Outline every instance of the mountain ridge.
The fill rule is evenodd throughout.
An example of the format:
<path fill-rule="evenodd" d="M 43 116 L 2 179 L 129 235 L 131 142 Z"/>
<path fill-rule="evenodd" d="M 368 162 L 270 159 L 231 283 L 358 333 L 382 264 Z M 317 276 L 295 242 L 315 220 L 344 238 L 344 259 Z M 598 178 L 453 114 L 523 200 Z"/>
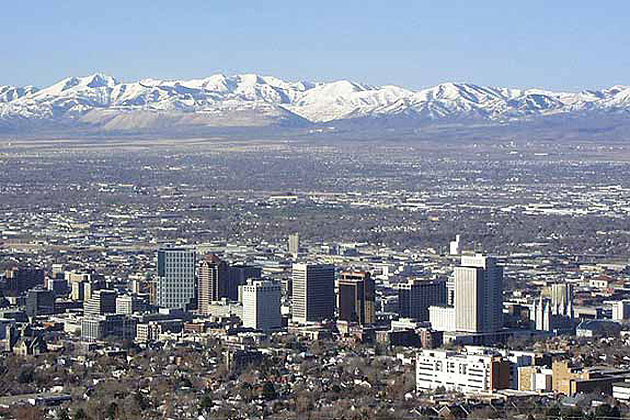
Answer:
<path fill-rule="evenodd" d="M 343 122 L 386 121 L 394 125 L 396 121 L 413 126 L 446 123 L 477 123 L 502 124 L 554 117 L 625 118 L 630 115 L 630 86 L 618 85 L 599 90 L 584 90 L 580 92 L 557 92 L 538 88 L 518 89 L 448 82 L 424 89 L 413 90 L 393 85 L 377 86 L 342 80 L 330 82 L 286 81 L 275 77 L 252 74 L 229 75 L 215 74 L 200 79 L 180 80 L 143 79 L 133 82 L 122 82 L 104 72 L 81 77 L 71 76 L 42 89 L 31 87 L 0 86 L 0 130 L 17 132 L 30 129 L 44 130 L 48 127 L 78 128 L 97 131 L 131 131 L 177 129 L 189 127 L 297 127 L 333 125 Z"/>

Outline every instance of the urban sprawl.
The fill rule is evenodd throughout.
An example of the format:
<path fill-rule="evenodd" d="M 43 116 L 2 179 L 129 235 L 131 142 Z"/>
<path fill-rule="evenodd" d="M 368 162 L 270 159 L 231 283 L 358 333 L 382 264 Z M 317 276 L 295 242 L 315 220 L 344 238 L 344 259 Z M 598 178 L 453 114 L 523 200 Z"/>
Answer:
<path fill-rule="evenodd" d="M 209 149 L 161 149 L 130 165 L 134 158 L 86 148 L 52 147 L 45 153 L 14 146 L 1 148 L 0 231 L 0 418 L 106 419 L 111 418 L 233 419 L 292 418 L 465 419 L 623 418 L 630 415 L 630 262 L 628 258 L 630 183 L 624 149 L 592 147 L 589 160 L 580 160 L 577 149 L 509 142 L 499 146 L 462 146 L 451 153 L 400 145 L 383 148 L 361 144 L 337 149 L 328 145 L 255 145 L 256 160 L 247 147 L 231 144 Z M 45 167 L 57 173 L 52 182 Z"/>

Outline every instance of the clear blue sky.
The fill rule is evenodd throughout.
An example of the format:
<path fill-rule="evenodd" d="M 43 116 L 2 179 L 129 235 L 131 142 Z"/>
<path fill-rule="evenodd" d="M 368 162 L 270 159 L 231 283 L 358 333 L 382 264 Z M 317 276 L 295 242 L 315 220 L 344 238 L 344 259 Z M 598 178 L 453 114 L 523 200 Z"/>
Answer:
<path fill-rule="evenodd" d="M 147 77 L 162 78 L 202 77 L 218 72 L 230 73 L 255 72 L 290 79 L 322 80 L 349 79 L 375 84 L 395 84 L 413 88 L 423 87 L 445 81 L 457 81 L 518 87 L 536 86 L 574 90 L 630 83 L 630 1 L 560 0 L 494 1 L 312 0 L 262 1 L 111 0 L 105 1 L 73 0 L 3 1 L 0 11 L 0 84 L 23 84 L 47 85 L 68 75 L 83 75 L 102 70 L 124 81 Z"/>

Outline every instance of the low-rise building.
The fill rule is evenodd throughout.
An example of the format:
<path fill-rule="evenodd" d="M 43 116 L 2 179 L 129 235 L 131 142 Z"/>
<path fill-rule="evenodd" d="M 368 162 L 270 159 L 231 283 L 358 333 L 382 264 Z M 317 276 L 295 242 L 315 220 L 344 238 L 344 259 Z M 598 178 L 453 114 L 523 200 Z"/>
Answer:
<path fill-rule="evenodd" d="M 518 390 L 524 391 L 548 392 L 552 391 L 553 383 L 553 373 L 552 369 L 540 367 L 541 366 L 523 366 L 518 368 Z"/>
<path fill-rule="evenodd" d="M 612 384 L 612 395 L 616 400 L 623 401 L 630 401 L 630 382 L 626 381 L 622 382 L 617 382 Z"/>
<path fill-rule="evenodd" d="M 133 340 L 136 335 L 136 328 L 137 320 L 123 315 L 105 315 L 101 316 L 94 316 L 86 317 L 82 320 L 81 327 L 81 335 L 83 340 L 90 341 L 102 340 L 108 337 L 114 337 L 120 339 L 126 339 Z"/>
<path fill-rule="evenodd" d="M 431 390 L 442 387 L 448 391 L 455 391 L 469 393 L 491 392 L 495 390 L 509 388 L 510 382 L 510 371 L 509 362 L 499 355 L 487 352 L 479 353 L 459 353 L 454 351 L 440 350 L 424 350 L 418 353 L 416 363 L 416 386 L 419 391 L 426 390 Z"/>
<path fill-rule="evenodd" d="M 244 348 L 239 349 L 228 349 L 225 353 L 225 359 L 228 370 L 232 372 L 237 372 L 252 364 L 260 364 L 263 359 L 263 355 L 260 351 Z"/>
<path fill-rule="evenodd" d="M 576 335 L 579 337 L 617 337 L 620 335 L 621 327 L 619 323 L 613 321 L 601 319 L 597 319 L 593 320 L 586 320 L 581 322 L 576 328 Z"/>
<path fill-rule="evenodd" d="M 552 391 L 571 396 L 580 393 L 586 393 L 597 392 L 612 395 L 612 383 L 623 382 L 626 377 L 630 377 L 630 370 L 626 369 L 604 368 L 599 368 L 595 367 L 585 368 L 574 366 L 567 360 L 555 360 L 552 365 L 553 378 L 552 379 Z"/>

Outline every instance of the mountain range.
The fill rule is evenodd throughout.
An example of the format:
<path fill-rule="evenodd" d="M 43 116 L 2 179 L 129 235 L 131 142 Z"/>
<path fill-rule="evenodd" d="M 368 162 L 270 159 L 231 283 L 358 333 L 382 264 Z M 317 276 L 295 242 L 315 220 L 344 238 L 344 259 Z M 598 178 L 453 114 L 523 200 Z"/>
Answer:
<path fill-rule="evenodd" d="M 164 80 L 146 79 L 134 82 L 121 82 L 108 75 L 98 73 L 84 77 L 69 77 L 42 89 L 31 86 L 18 87 L 0 85 L 0 132 L 17 134 L 61 130 L 74 130 L 115 133 L 146 132 L 171 132 L 181 130 L 226 127 L 257 128 L 266 127 L 308 129 L 333 129 L 337 127 L 409 127 L 418 128 L 447 124 L 463 127 L 481 124 L 487 126 L 551 120 L 603 120 L 626 121 L 630 113 L 630 86 L 617 85 L 606 89 L 575 92 L 558 92 L 540 89 L 518 89 L 482 86 L 466 83 L 445 83 L 425 89 L 413 90 L 391 85 L 375 86 L 344 80 L 332 82 L 288 82 L 274 77 L 249 74 L 227 76 L 219 73 L 202 79 L 184 80 Z"/>

